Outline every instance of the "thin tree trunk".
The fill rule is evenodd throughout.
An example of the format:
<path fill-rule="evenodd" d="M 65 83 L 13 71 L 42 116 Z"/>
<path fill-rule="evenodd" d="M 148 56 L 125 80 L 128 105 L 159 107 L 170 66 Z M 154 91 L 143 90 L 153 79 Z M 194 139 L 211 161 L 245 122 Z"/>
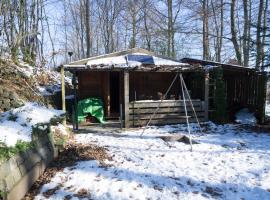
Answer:
<path fill-rule="evenodd" d="M 262 62 L 262 58 L 263 50 L 261 34 L 262 28 L 262 18 L 264 7 L 264 0 L 260 0 L 259 3 L 259 9 L 258 13 L 257 24 L 256 29 L 257 27 L 256 34 L 256 47 L 257 51 L 256 60 L 256 68 L 259 69 L 260 69 Z"/>
<path fill-rule="evenodd" d="M 85 18 L 86 34 L 86 46 L 87 50 L 86 51 L 86 56 L 89 57 L 90 57 L 91 47 L 91 40 L 90 36 L 91 38 L 90 31 L 90 0 L 84 0 L 86 1 L 85 4 Z"/>
<path fill-rule="evenodd" d="M 249 63 L 249 54 L 248 50 L 249 48 L 248 37 L 248 33 L 250 24 L 249 20 L 248 5 L 248 0 L 243 0 L 244 19 L 244 23 L 243 40 L 243 65 L 247 67 Z"/>
<path fill-rule="evenodd" d="M 209 34 L 208 17 L 208 0 L 203 0 L 203 59 L 206 60 L 210 60 L 209 47 Z"/>
<path fill-rule="evenodd" d="M 237 34 L 235 24 L 235 2 L 236 2 L 235 0 L 231 0 L 231 10 L 230 14 L 231 28 L 231 34 L 232 38 L 231 38 L 234 48 L 236 55 L 237 60 L 239 65 L 241 65 L 242 64 L 241 53 L 237 38 Z"/>

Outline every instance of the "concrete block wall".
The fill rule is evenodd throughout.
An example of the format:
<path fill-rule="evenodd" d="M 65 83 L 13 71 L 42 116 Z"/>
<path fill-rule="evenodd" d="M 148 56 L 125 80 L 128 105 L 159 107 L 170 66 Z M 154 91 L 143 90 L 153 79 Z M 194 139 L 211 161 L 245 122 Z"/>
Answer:
<path fill-rule="evenodd" d="M 49 164 L 57 155 L 58 149 L 54 146 L 50 131 L 50 124 L 40 124 L 33 128 L 32 140 L 34 144 L 34 147 L 1 163 L 0 164 L 0 187 L 1 195 L 4 200 L 18 200 L 24 197 L 33 184 L 43 173 L 46 168 Z"/>

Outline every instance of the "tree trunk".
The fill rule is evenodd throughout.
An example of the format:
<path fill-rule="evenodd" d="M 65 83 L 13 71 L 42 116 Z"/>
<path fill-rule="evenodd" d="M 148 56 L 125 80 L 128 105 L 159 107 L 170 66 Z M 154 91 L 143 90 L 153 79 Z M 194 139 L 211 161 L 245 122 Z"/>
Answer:
<path fill-rule="evenodd" d="M 249 50 L 248 35 L 250 23 L 249 21 L 248 4 L 248 0 L 243 0 L 244 19 L 244 24 L 243 41 L 243 65 L 247 67 L 248 67 L 249 61 Z"/>
<path fill-rule="evenodd" d="M 90 54 L 91 50 L 91 41 L 90 26 L 90 0 L 85 0 L 85 20 L 86 36 L 86 57 L 90 57 L 91 53 Z"/>
<path fill-rule="evenodd" d="M 231 28 L 231 37 L 233 38 L 231 38 L 234 48 L 236 55 L 237 60 L 239 65 L 241 65 L 242 64 L 241 53 L 237 38 L 237 34 L 235 24 L 235 0 L 231 0 L 231 10 L 230 14 Z"/>
<path fill-rule="evenodd" d="M 209 34 L 208 17 L 208 0 L 203 0 L 203 59 L 206 60 L 210 60 L 209 45 Z"/>
<path fill-rule="evenodd" d="M 262 62 L 263 49 L 262 42 L 261 34 L 262 28 L 262 18 L 264 7 L 264 0 L 260 0 L 259 3 L 259 9 L 258 13 L 257 24 L 256 29 L 257 27 L 256 34 L 256 47 L 257 51 L 256 58 L 256 68 L 259 69 L 260 69 Z"/>
<path fill-rule="evenodd" d="M 167 41 L 168 39 L 167 44 L 167 54 L 170 58 L 172 55 L 172 41 L 173 29 L 172 25 L 173 27 L 173 21 L 172 6 L 172 0 L 167 0 L 168 14 L 168 22 L 167 27 L 168 25 L 167 29 L 168 27 L 167 31 L 168 35 Z"/>

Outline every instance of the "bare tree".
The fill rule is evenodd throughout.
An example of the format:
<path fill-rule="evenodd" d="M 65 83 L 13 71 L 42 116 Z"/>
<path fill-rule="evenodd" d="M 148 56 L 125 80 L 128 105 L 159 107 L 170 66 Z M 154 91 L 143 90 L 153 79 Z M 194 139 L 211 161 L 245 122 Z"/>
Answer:
<path fill-rule="evenodd" d="M 236 1 L 235 0 L 231 0 L 230 18 L 231 24 L 231 38 L 234 48 L 236 55 L 237 60 L 239 65 L 243 64 L 242 63 L 242 57 L 239 44 L 238 42 L 238 38 L 235 24 L 235 16 L 236 18 L 235 11 L 235 5 Z"/>

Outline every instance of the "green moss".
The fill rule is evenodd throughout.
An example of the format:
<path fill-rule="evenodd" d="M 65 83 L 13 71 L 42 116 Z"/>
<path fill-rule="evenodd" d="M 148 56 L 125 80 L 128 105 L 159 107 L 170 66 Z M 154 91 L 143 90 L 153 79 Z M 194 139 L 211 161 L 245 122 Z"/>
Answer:
<path fill-rule="evenodd" d="M 0 142 L 0 160 L 4 160 L 8 159 L 13 156 L 19 153 L 24 152 L 29 149 L 33 147 L 34 145 L 34 144 L 30 142 L 26 142 L 22 141 L 19 140 L 14 147 L 8 147 L 2 142 Z"/>
<path fill-rule="evenodd" d="M 7 192 L 3 191 L 0 190 L 0 199 L 5 199 L 5 198 L 7 194 Z"/>
<path fill-rule="evenodd" d="M 214 104 L 215 111 L 214 114 L 214 121 L 218 123 L 224 124 L 224 123 L 228 122 L 227 103 L 226 96 L 226 92 L 225 83 L 223 77 L 223 72 L 222 68 L 217 68 L 215 71 L 214 75 L 215 83 L 215 87 Z"/>

